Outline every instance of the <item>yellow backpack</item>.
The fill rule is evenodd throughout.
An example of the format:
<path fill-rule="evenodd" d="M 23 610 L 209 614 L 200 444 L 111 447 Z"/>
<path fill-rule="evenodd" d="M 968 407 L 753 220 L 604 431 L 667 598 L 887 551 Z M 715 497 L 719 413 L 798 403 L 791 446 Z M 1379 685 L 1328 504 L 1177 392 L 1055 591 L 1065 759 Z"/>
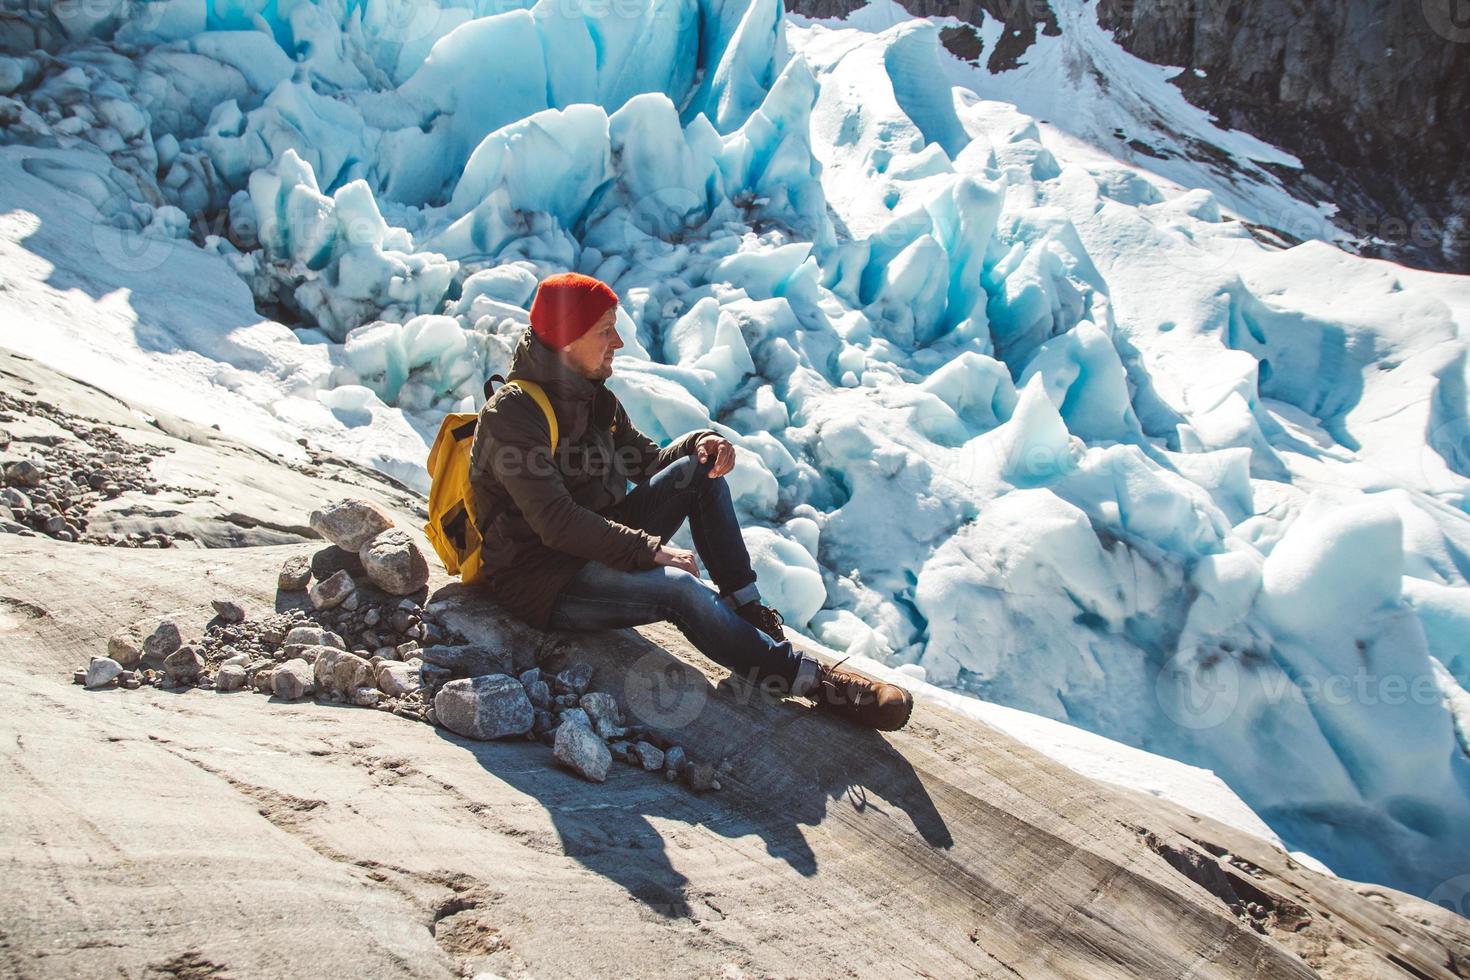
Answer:
<path fill-rule="evenodd" d="M 429 517 L 424 532 L 449 573 L 459 575 L 462 582 L 469 583 L 479 579 L 482 541 L 474 508 L 474 495 L 470 480 L 471 449 L 478 413 L 451 413 L 444 417 L 428 457 L 427 466 L 431 481 L 428 505 Z M 550 401 L 541 387 L 533 381 L 517 379 L 505 383 L 500 390 L 513 385 L 518 386 L 535 400 L 547 419 L 553 455 L 559 437 L 558 422 Z"/>

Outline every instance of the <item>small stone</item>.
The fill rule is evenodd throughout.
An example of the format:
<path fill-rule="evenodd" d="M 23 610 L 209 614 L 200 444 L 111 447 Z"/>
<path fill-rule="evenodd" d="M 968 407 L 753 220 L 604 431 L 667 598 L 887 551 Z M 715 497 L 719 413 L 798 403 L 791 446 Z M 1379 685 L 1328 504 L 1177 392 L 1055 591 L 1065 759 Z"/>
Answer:
<path fill-rule="evenodd" d="M 349 612 L 354 611 L 359 607 L 360 601 L 358 593 L 354 591 L 341 603 L 341 608 Z"/>
<path fill-rule="evenodd" d="M 292 556 L 284 561 L 278 577 L 278 588 L 283 591 L 296 591 L 305 589 L 311 578 L 311 564 L 308 558 L 304 556 Z"/>
<path fill-rule="evenodd" d="M 32 509 L 33 505 L 31 499 L 21 491 L 12 487 L 6 487 L 0 490 L 0 503 L 19 513 Z"/>
<path fill-rule="evenodd" d="M 87 679 L 88 673 L 88 669 L 80 668 L 73 672 L 73 683 L 77 685 L 84 685 Z"/>
<path fill-rule="evenodd" d="M 259 692 L 268 694 L 273 692 L 273 669 L 263 669 L 256 672 L 253 681 L 254 688 Z"/>
<path fill-rule="evenodd" d="M 205 666 L 203 658 L 190 646 L 184 646 L 165 657 L 164 668 L 171 680 L 179 684 L 192 683 L 198 679 Z"/>
<path fill-rule="evenodd" d="M 318 610 L 332 609 L 340 605 L 355 592 L 356 587 L 351 577 L 344 569 L 311 587 L 309 594 L 313 607 Z"/>
<path fill-rule="evenodd" d="M 246 670 L 242 665 L 230 664 L 221 667 L 216 675 L 215 682 L 216 689 L 223 692 L 227 692 L 239 690 L 245 687 L 247 679 Z"/>
<path fill-rule="evenodd" d="M 96 689 L 107 685 L 113 682 L 123 670 L 122 666 L 112 659 L 105 657 L 94 657 L 86 673 L 85 686 L 89 689 Z"/>
<path fill-rule="evenodd" d="M 627 735 L 627 730 L 615 724 L 608 718 L 604 717 L 597 719 L 593 724 L 594 731 L 603 739 L 611 739 L 622 738 Z"/>
<path fill-rule="evenodd" d="M 332 502 L 310 514 L 309 523 L 312 528 L 333 544 L 347 551 L 356 552 L 377 535 L 393 527 L 393 520 L 384 510 L 370 501 L 353 498 L 344 498 Z"/>
<path fill-rule="evenodd" d="M 251 662 L 250 655 L 243 653 L 229 653 L 234 649 L 231 647 L 226 647 L 222 653 L 226 654 L 225 658 L 222 662 L 221 666 L 239 666 L 243 668 L 247 667 Z"/>
<path fill-rule="evenodd" d="M 370 628 L 378 625 L 380 618 L 380 610 L 376 607 L 372 607 L 367 610 L 363 618 L 364 625 Z"/>
<path fill-rule="evenodd" d="M 606 744 L 584 725 L 564 723 L 557 728 L 553 746 L 553 754 L 557 761 L 588 779 L 597 782 L 604 782 L 612 760 L 611 754 Z"/>
<path fill-rule="evenodd" d="M 119 684 L 123 689 L 132 690 L 138 689 L 141 685 L 141 681 L 135 673 L 129 671 L 125 671 L 119 677 Z"/>
<path fill-rule="evenodd" d="M 633 747 L 633 751 L 636 755 L 638 762 L 645 771 L 656 771 L 662 768 L 664 764 L 664 753 L 656 747 L 644 741 L 639 741 Z"/>
<path fill-rule="evenodd" d="M 664 763 L 666 770 L 675 775 L 679 774 L 685 767 L 687 763 L 686 753 L 682 746 L 675 745 L 665 751 Z"/>
<path fill-rule="evenodd" d="M 684 775 L 687 783 L 691 789 L 700 792 L 711 789 L 715 778 L 715 767 L 708 763 L 691 763 L 686 767 Z"/>
<path fill-rule="evenodd" d="M 30 460 L 22 460 L 5 464 L 4 469 L 5 480 L 8 484 L 33 487 L 41 484 L 45 478 L 46 473 L 44 465 Z"/>
<path fill-rule="evenodd" d="M 415 641 L 409 641 L 395 646 L 395 652 L 399 659 L 407 660 L 415 653 L 420 650 L 420 645 Z"/>
<path fill-rule="evenodd" d="M 360 548 L 359 556 L 367 575 L 376 586 L 392 595 L 409 595 L 424 587 L 430 578 L 426 557 L 407 531 L 391 527 L 378 534 Z"/>
<path fill-rule="evenodd" d="M 621 720 L 620 713 L 616 700 L 612 695 L 602 692 L 590 692 L 581 696 L 579 704 L 594 724 L 602 720 L 606 719 L 616 726 Z"/>
<path fill-rule="evenodd" d="M 377 689 L 363 686 L 356 689 L 353 693 L 353 703 L 362 707 L 376 707 L 380 698 L 380 693 Z"/>
<path fill-rule="evenodd" d="M 715 778 L 710 780 L 710 789 L 714 791 L 719 791 L 722 789 L 722 785 L 719 779 Z"/>
<path fill-rule="evenodd" d="M 559 724 L 576 724 L 586 728 L 592 732 L 592 725 L 585 711 L 579 708 L 570 708 L 561 712 L 559 716 Z"/>
<path fill-rule="evenodd" d="M 44 528 L 45 532 L 50 535 L 60 535 L 68 530 L 66 522 L 64 518 L 58 515 L 49 518 L 45 521 Z"/>
<path fill-rule="evenodd" d="M 521 735 L 533 728 L 534 711 L 521 685 L 515 678 L 502 674 L 492 674 L 446 682 L 438 692 L 433 703 L 438 717 L 444 726 L 465 737 L 486 740 Z"/>
<path fill-rule="evenodd" d="M 404 697 L 418 691 L 422 686 L 422 677 L 417 663 L 403 663 L 392 661 L 386 661 L 378 668 L 376 679 L 378 686 L 382 692 L 392 697 Z"/>
<path fill-rule="evenodd" d="M 535 733 L 540 734 L 550 731 L 556 727 L 556 721 L 553 715 L 549 711 L 541 710 L 537 710 L 534 715 L 533 730 Z"/>
<path fill-rule="evenodd" d="M 524 686 L 528 687 L 538 681 L 543 680 L 542 670 L 538 667 L 524 671 L 519 674 L 518 678 Z"/>
<path fill-rule="evenodd" d="M 295 700 L 314 691 L 314 675 L 312 667 L 305 660 L 297 658 L 287 661 L 274 669 L 271 680 L 275 695 L 285 700 Z"/>
<path fill-rule="evenodd" d="M 532 704 L 539 709 L 547 709 L 551 703 L 550 688 L 544 680 L 538 679 L 528 685 L 523 685 Z"/>
<path fill-rule="evenodd" d="M 585 663 L 577 663 L 556 675 L 556 682 L 562 690 L 579 698 L 585 693 L 591 681 L 593 670 L 592 665 Z"/>
<path fill-rule="evenodd" d="M 219 618 L 223 621 L 229 623 L 239 623 L 245 620 L 245 612 L 241 604 L 235 601 L 226 599 L 213 599 L 211 604 Z"/>

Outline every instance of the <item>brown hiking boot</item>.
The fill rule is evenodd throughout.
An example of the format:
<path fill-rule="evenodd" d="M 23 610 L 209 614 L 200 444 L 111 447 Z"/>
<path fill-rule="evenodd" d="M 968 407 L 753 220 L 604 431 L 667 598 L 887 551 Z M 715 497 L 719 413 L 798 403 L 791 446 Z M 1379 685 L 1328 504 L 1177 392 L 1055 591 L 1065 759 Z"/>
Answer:
<path fill-rule="evenodd" d="M 908 692 L 894 685 L 879 681 L 842 667 L 841 662 L 834 666 L 819 665 L 816 686 L 804 695 L 815 703 L 817 707 L 866 727 L 882 731 L 894 731 L 904 727 L 912 714 L 913 698 Z"/>
<path fill-rule="evenodd" d="M 786 639 L 783 628 L 784 620 L 778 611 L 757 601 L 752 601 L 744 604 L 735 610 L 739 616 L 778 643 Z"/>

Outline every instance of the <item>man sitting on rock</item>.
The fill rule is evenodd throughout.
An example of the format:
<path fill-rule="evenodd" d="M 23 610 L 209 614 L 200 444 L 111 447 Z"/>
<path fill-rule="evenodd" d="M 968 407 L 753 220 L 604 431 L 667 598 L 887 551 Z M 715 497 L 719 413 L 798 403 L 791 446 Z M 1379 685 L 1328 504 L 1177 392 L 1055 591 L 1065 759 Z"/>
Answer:
<path fill-rule="evenodd" d="M 605 282 L 570 272 L 542 281 L 530 309 L 531 325 L 517 346 L 509 377 L 539 383 L 554 410 L 560 435 L 553 455 L 547 418 L 532 394 L 512 383 L 500 389 L 482 409 L 472 448 L 471 477 L 483 539 L 482 576 L 489 590 L 511 613 L 540 628 L 596 631 L 670 620 L 705 655 L 765 689 L 808 698 L 818 706 L 869 727 L 894 731 L 908 722 L 913 698 L 904 690 L 800 654 L 785 637 L 779 613 L 763 605 L 725 479 L 736 457 L 733 444 L 709 429 L 689 433 L 661 450 L 636 428 L 605 381 L 612 372 L 614 352 L 623 345 L 616 328 L 617 296 Z M 696 552 L 666 543 L 687 518 Z M 715 589 L 699 579 L 699 560 L 708 568 Z"/>

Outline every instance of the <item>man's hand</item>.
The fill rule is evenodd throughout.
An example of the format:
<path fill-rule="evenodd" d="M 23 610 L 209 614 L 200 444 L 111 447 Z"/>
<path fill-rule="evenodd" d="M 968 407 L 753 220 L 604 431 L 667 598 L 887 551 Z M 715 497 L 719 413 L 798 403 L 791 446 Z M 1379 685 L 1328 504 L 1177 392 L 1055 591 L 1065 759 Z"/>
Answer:
<path fill-rule="evenodd" d="M 694 552 L 666 545 L 662 545 L 654 557 L 655 563 L 660 566 L 670 566 L 682 569 L 698 577 L 700 573 Z"/>
<path fill-rule="evenodd" d="M 717 435 L 712 434 L 702 437 L 696 444 L 696 454 L 700 464 L 712 457 L 716 461 L 708 475 L 711 478 L 721 477 L 730 472 L 734 464 L 735 448 L 729 441 Z"/>

